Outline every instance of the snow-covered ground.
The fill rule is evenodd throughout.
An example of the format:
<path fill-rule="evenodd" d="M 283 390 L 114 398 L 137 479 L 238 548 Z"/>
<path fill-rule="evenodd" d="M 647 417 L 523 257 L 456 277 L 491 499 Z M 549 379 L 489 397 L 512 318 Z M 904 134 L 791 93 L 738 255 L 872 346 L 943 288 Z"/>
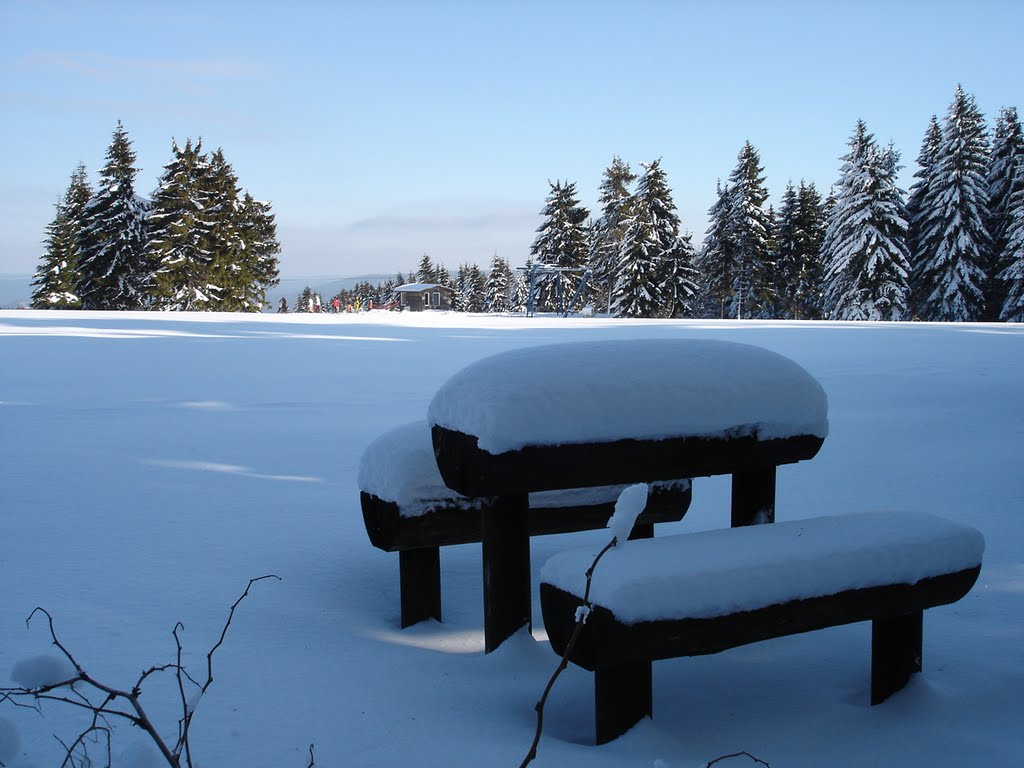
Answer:
<path fill-rule="evenodd" d="M 537 766 L 693 766 L 743 749 L 779 768 L 838 766 L 1007 766 L 1024 764 L 1024 404 L 1024 327 L 997 325 L 679 322 L 502 318 L 441 314 L 238 316 L 0 312 L 0 687 L 16 666 L 52 650 L 44 623 L 24 621 L 37 604 L 52 612 L 59 636 L 96 678 L 128 687 L 145 667 L 174 657 L 173 623 L 183 621 L 187 661 L 198 675 L 234 601 L 251 577 L 275 572 L 283 581 L 260 581 L 240 607 L 215 664 L 215 682 L 196 714 L 192 740 L 198 766 L 306 766 L 313 742 L 317 766 L 514 766 L 524 758 L 534 732 L 533 705 L 558 661 L 547 645 L 535 597 L 533 636 L 521 633 L 492 655 L 483 655 L 479 546 L 452 547 L 442 552 L 444 621 L 399 630 L 397 557 L 369 546 L 359 509 L 356 475 L 362 450 L 384 430 L 422 418 L 436 389 L 462 366 L 505 349 L 573 340 L 694 337 L 754 343 L 792 358 L 820 380 L 829 399 L 830 434 L 816 459 L 779 470 L 778 520 L 863 510 L 906 509 L 937 513 L 979 527 L 987 541 L 979 583 L 963 601 L 925 614 L 924 673 L 880 707 L 868 707 L 870 627 L 866 623 L 771 641 L 704 657 L 655 664 L 655 716 L 612 744 L 594 748 L 591 675 L 572 667 L 560 678 L 548 706 Z M 0 759 L 9 766 L 55 766 L 62 750 L 51 734 L 73 738 L 78 721 L 59 706 L 46 706 L 44 717 L 6 705 L 0 709 Z M 728 480 L 696 479 L 689 515 L 661 532 L 695 531 L 728 526 Z M 139 731 L 122 725 L 115 734 L 115 766 L 159 765 Z M 533 540 L 533 570 L 561 549 L 606 539 L 607 531 Z M 143 701 L 175 733 L 174 691 L 167 680 L 150 679 Z"/>

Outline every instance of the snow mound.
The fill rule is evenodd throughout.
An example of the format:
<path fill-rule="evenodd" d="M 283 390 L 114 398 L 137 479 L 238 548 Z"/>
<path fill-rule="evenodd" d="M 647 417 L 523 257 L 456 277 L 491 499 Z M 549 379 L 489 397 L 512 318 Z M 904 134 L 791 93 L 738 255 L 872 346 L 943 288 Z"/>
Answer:
<path fill-rule="evenodd" d="M 47 654 L 44 654 L 21 660 L 15 664 L 11 672 L 10 677 L 17 685 L 31 689 L 54 684 L 73 678 L 76 674 L 75 670 L 71 663 L 65 658 Z"/>
<path fill-rule="evenodd" d="M 477 437 L 480 449 L 496 454 L 520 449 L 527 445 L 551 445 L 635 439 L 655 440 L 681 436 L 714 437 L 730 434 L 754 434 L 761 440 L 804 435 L 827 437 L 827 398 L 820 384 L 798 364 L 777 353 L 751 345 L 706 339 L 642 339 L 567 343 L 512 350 L 481 360 L 457 373 L 440 388 L 427 410 L 429 423 Z"/>
<path fill-rule="evenodd" d="M 616 503 L 614 512 L 607 525 L 617 541 L 617 547 L 626 544 L 637 518 L 643 511 L 647 503 L 648 491 L 648 486 L 642 483 L 629 486 L 622 491 Z"/>

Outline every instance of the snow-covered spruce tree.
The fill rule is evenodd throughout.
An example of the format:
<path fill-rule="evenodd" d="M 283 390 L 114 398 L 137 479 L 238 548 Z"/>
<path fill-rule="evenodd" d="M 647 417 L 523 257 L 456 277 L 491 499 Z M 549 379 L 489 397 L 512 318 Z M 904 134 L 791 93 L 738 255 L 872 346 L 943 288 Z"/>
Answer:
<path fill-rule="evenodd" d="M 823 273 L 820 254 L 825 222 L 821 197 L 813 183 L 807 184 L 802 179 L 798 190 L 789 182 L 783 196 L 773 232 L 773 254 L 777 316 L 788 319 L 816 319 L 821 317 L 821 297 Z"/>
<path fill-rule="evenodd" d="M 894 148 L 879 149 L 863 121 L 858 121 L 836 187 L 836 203 L 831 213 L 822 248 L 822 256 L 827 266 L 823 301 L 825 317 L 844 320 L 900 320 L 906 318 L 909 262 L 906 241 L 906 213 L 902 190 L 897 187 L 898 154 Z"/>
<path fill-rule="evenodd" d="M 126 131 L 119 120 L 106 154 L 106 163 L 102 170 L 99 186 L 83 212 L 83 224 L 80 232 L 79 281 L 77 292 L 85 309 L 130 310 L 145 308 L 148 301 L 148 282 L 152 273 L 152 266 L 145 257 L 147 202 L 135 195 L 134 181 L 138 171 L 134 166 L 136 158 Z"/>
<path fill-rule="evenodd" d="M 601 215 L 592 225 L 588 262 L 591 273 L 592 300 L 598 308 L 609 306 L 611 290 L 615 283 L 618 258 L 632 199 L 631 186 L 637 177 L 622 159 L 615 155 L 610 166 L 606 168 L 599 189 L 598 203 L 601 207 Z"/>
<path fill-rule="evenodd" d="M 959 85 L 944 124 L 942 142 L 927 175 L 928 191 L 921 205 L 918 247 L 912 280 L 915 291 L 914 305 L 918 316 L 923 320 L 942 321 L 969 321 L 981 319 L 984 311 L 984 267 L 988 262 L 992 242 L 985 224 L 988 218 L 986 179 L 989 149 L 983 117 L 972 98 Z"/>
<path fill-rule="evenodd" d="M 151 297 L 153 308 L 167 310 L 199 310 L 211 308 L 211 298 L 207 285 L 210 281 L 210 271 L 213 255 L 209 249 L 213 223 L 209 216 L 213 205 L 207 175 L 210 169 L 200 141 L 193 145 L 190 139 L 183 147 L 172 141 L 172 159 L 165 167 L 152 201 L 148 221 L 147 260 L 157 266 L 151 282 Z"/>
<path fill-rule="evenodd" d="M 1007 212 L 1009 221 L 1006 233 L 1006 244 L 1003 249 L 1002 259 L 1007 265 L 997 276 L 1003 284 L 1005 295 L 999 319 L 1012 322 L 1024 322 L 1024 189 L 1017 189 L 1008 201 Z M 1024 158 L 1019 158 L 1017 173 L 1024 176 Z"/>
<path fill-rule="evenodd" d="M 694 265 L 695 253 L 690 232 L 679 237 L 662 259 L 663 275 L 658 291 L 662 302 L 662 314 L 671 318 L 695 317 L 698 291 L 696 267 Z"/>
<path fill-rule="evenodd" d="M 1016 193 L 1024 188 L 1024 137 L 1016 108 L 1004 108 L 1000 113 L 996 122 L 987 172 L 988 217 L 987 228 L 992 241 L 988 262 L 983 267 L 986 277 L 983 289 L 985 307 L 984 320 L 999 320 L 1007 297 L 1006 292 L 1007 282 L 999 277 L 1012 263 L 1012 258 L 1007 248 L 1012 214 L 1011 201 Z"/>
<path fill-rule="evenodd" d="M 269 202 L 255 200 L 247 191 L 243 197 L 239 211 L 239 231 L 242 247 L 236 262 L 239 269 L 239 281 L 229 297 L 232 307 L 240 311 L 259 312 L 265 307 L 267 291 L 279 283 L 279 262 L 277 255 L 281 250 L 276 231 L 276 222 Z"/>
<path fill-rule="evenodd" d="M 429 255 L 424 253 L 421 257 L 417 270 L 416 277 L 417 282 L 425 284 L 432 284 L 436 282 L 436 269 Z"/>
<path fill-rule="evenodd" d="M 616 284 L 613 289 L 612 303 L 614 316 L 647 318 L 660 316 L 665 310 L 665 300 L 660 291 L 667 278 L 666 259 L 678 246 L 680 223 L 665 172 L 657 160 L 649 164 L 642 164 L 643 169 L 624 224 L 625 230 L 620 250 Z"/>
<path fill-rule="evenodd" d="M 930 181 L 933 167 L 937 159 L 942 140 L 942 130 L 937 116 L 933 115 L 931 119 L 916 160 L 918 167 L 914 174 L 915 181 L 911 186 L 907 204 L 908 224 L 907 240 L 911 269 L 909 277 L 910 289 L 910 301 L 912 313 L 916 316 L 918 299 L 922 292 L 918 279 L 923 271 L 921 265 L 924 248 L 923 236 L 928 215 L 927 201 L 930 196 Z"/>
<path fill-rule="evenodd" d="M 486 279 L 477 264 L 464 264 L 459 267 L 457 279 L 457 292 L 459 296 L 459 307 L 461 311 L 480 313 L 485 311 L 487 294 L 486 289 Z"/>
<path fill-rule="evenodd" d="M 774 293 L 777 298 L 775 307 L 777 316 L 786 319 L 792 319 L 796 314 L 792 304 L 796 301 L 796 276 L 800 270 L 799 235 L 799 197 L 791 179 L 787 184 L 782 196 L 779 209 L 775 215 L 772 228 L 772 258 L 775 265 L 774 275 L 775 279 Z"/>
<path fill-rule="evenodd" d="M 723 186 L 719 180 L 716 186 L 716 201 L 708 210 L 709 224 L 702 249 L 697 258 L 697 262 L 702 301 L 701 315 L 716 318 L 726 318 L 732 302 L 732 278 L 736 265 L 735 249 L 730 229 L 732 218 L 732 197 L 728 185 Z"/>
<path fill-rule="evenodd" d="M 33 282 L 34 287 L 31 306 L 37 309 L 79 309 L 82 302 L 76 292 L 79 279 L 78 267 L 80 234 L 83 224 L 84 210 L 93 193 L 87 181 L 85 165 L 80 163 L 72 174 L 69 186 L 62 199 L 57 202 L 55 218 L 46 229 L 45 250 Z"/>
<path fill-rule="evenodd" d="M 763 170 L 757 150 L 747 141 L 738 155 L 738 162 L 729 179 L 731 217 L 728 226 L 736 260 L 731 275 L 731 303 L 729 315 L 735 317 L 763 317 L 771 310 L 773 298 L 772 264 L 769 243 L 771 221 L 763 206 L 768 196 L 764 183 Z"/>
<path fill-rule="evenodd" d="M 241 230 L 241 192 L 236 173 L 225 157 L 222 149 L 218 148 L 209 156 L 209 171 L 206 175 L 208 192 L 211 203 L 207 216 L 210 226 L 206 240 L 206 249 L 211 254 L 206 287 L 210 301 L 209 308 L 219 311 L 239 311 L 243 309 L 239 296 L 244 292 L 241 262 L 245 247 Z"/>
<path fill-rule="evenodd" d="M 587 259 L 589 248 L 589 234 L 586 224 L 589 212 L 579 204 L 575 182 L 549 182 L 550 191 L 541 214 L 543 220 L 537 231 L 537 236 L 529 252 L 539 265 L 565 268 L 582 268 Z M 574 282 L 560 272 L 539 278 L 537 308 L 543 311 L 561 310 L 560 304 L 567 300 L 575 289 Z"/>
<path fill-rule="evenodd" d="M 510 306 L 511 270 L 507 261 L 495 253 L 492 259 L 490 271 L 485 283 L 485 301 L 486 311 L 493 313 L 504 313 L 509 311 Z"/>

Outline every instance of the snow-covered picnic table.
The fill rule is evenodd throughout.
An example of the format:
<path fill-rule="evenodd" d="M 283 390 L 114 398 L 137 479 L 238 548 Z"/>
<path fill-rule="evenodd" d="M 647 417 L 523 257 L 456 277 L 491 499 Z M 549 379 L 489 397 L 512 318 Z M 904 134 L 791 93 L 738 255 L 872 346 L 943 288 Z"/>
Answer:
<path fill-rule="evenodd" d="M 374 547 L 399 554 L 401 625 L 404 629 L 425 619 L 442 619 L 440 547 L 481 542 L 483 514 L 493 498 L 463 496 L 444 485 L 434 457 L 429 424 L 424 420 L 393 428 L 378 436 L 363 452 L 358 473 L 361 507 L 368 536 Z M 614 485 L 530 493 L 528 533 L 532 536 L 568 533 L 604 527 L 624 486 Z M 684 478 L 649 484 L 648 503 L 631 531 L 634 537 L 653 536 L 655 523 L 675 522 L 683 518 L 690 504 L 690 479 Z"/>
<path fill-rule="evenodd" d="M 750 345 L 699 339 L 576 342 L 520 349 L 486 358 L 460 371 L 438 390 L 428 410 L 436 461 L 446 486 L 468 497 L 494 497 L 482 516 L 485 646 L 488 652 L 531 620 L 528 494 L 543 491 L 659 481 L 724 474 L 732 474 L 732 525 L 737 526 L 774 522 L 776 466 L 814 457 L 828 433 L 826 394 L 818 382 L 798 364 L 776 353 Z"/>

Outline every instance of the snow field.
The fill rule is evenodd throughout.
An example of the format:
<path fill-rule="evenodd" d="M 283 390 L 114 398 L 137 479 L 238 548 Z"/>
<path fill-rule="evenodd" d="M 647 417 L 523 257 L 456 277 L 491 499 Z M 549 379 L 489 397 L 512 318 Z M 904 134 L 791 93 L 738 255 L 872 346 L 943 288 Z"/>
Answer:
<path fill-rule="evenodd" d="M 1024 593 L 1024 481 L 1018 468 L 1024 416 L 1019 399 L 1024 373 L 1024 328 L 994 325 L 677 322 L 500 318 L 446 315 L 238 316 L 0 312 L 0 679 L 26 660 L 53 652 L 44 624 L 23 622 L 37 604 L 51 611 L 64 644 L 100 679 L 128 686 L 146 666 L 173 658 L 173 622 L 183 621 L 186 661 L 200 670 L 234 600 L 251 577 L 276 572 L 284 581 L 259 583 L 241 606 L 215 662 L 216 681 L 197 712 L 192 740 L 199 766 L 305 766 L 313 742 L 318 766 L 438 766 L 519 765 L 533 736 L 535 702 L 557 662 L 546 643 L 536 598 L 534 635 L 521 633 L 492 655 L 483 656 L 479 546 L 451 547 L 442 553 L 445 621 L 398 630 L 398 558 L 369 545 L 359 512 L 357 468 L 364 449 L 378 434 L 424 417 L 435 392 L 454 372 L 489 355 L 526 346 L 597 339 L 703 338 L 756 344 L 791 358 L 821 382 L 829 402 L 829 436 L 817 458 L 778 470 L 778 520 L 878 509 L 929 511 L 979 528 L 988 543 L 980 581 L 963 601 L 926 612 L 923 675 L 880 707 L 868 707 L 869 625 L 862 624 L 761 643 L 707 657 L 659 662 L 655 677 L 655 721 L 644 722 L 616 743 L 593 748 L 590 675 L 572 667 L 560 678 L 548 706 L 537 766 L 694 766 L 742 748 L 779 767 L 1016 765 L 1024 753 L 1024 666 L 1021 600 Z M 57 707 L 45 707 L 46 718 L 8 707 L 0 710 L 0 760 L 17 768 L 59 764 L 55 733 L 67 738 L 81 721 Z M 692 508 L 681 523 L 661 526 L 665 535 L 728 526 L 728 478 L 695 480 Z M 533 572 L 558 551 L 607 542 L 608 530 L 532 540 Z M 153 766 L 138 733 L 122 725 L 115 736 L 116 766 Z M 143 700 L 173 734 L 175 698 L 168 680 L 154 680 Z"/>

